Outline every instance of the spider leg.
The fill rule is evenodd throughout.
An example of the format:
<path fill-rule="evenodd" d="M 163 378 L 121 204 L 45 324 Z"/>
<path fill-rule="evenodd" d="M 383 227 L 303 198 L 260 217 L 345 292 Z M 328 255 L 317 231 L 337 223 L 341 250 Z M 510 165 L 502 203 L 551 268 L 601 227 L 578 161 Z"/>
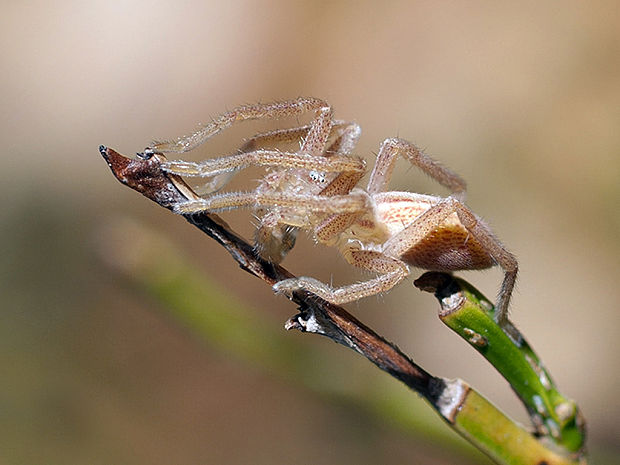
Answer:
<path fill-rule="evenodd" d="M 333 117 L 333 109 L 329 106 L 322 106 L 316 113 L 315 118 L 310 125 L 310 128 L 306 136 L 301 145 L 299 152 L 309 154 L 313 156 L 321 156 L 323 155 L 334 124 Z"/>
<path fill-rule="evenodd" d="M 365 192 L 359 190 L 348 194 L 329 197 L 307 194 L 242 192 L 229 192 L 215 195 L 205 198 L 199 198 L 175 205 L 174 212 L 182 214 L 190 214 L 202 212 L 212 212 L 240 208 L 274 207 L 284 209 L 290 208 L 299 213 L 295 216 L 306 218 L 305 220 L 295 223 L 287 222 L 286 218 L 282 218 L 280 222 L 296 226 L 309 226 L 313 217 L 317 214 L 326 214 L 353 213 L 365 211 L 370 207 L 370 199 Z"/>
<path fill-rule="evenodd" d="M 338 131 L 338 137 L 326 150 L 326 157 L 331 158 L 335 154 L 348 155 L 354 148 L 361 134 L 361 127 L 355 123 L 350 123 L 342 122 L 343 126 L 340 130 L 337 126 L 339 122 L 334 123 L 334 129 Z M 337 175 L 326 187 L 321 190 L 320 194 L 325 196 L 342 195 L 349 193 L 357 184 L 365 174 L 365 167 L 364 170 L 355 171 L 353 170 L 344 171 Z"/>
<path fill-rule="evenodd" d="M 245 143 L 240 147 L 239 152 L 244 153 L 263 147 L 267 144 L 280 143 L 287 143 L 298 141 L 305 137 L 313 126 L 309 124 L 303 126 L 290 128 L 280 129 L 257 134 L 247 139 Z M 332 143 L 326 150 L 325 155 L 332 153 L 349 154 L 353 149 L 358 140 L 361 133 L 361 128 L 356 123 L 339 120 L 334 120 L 333 122 L 331 138 L 335 134 L 337 138 Z"/>
<path fill-rule="evenodd" d="M 314 235 L 317 241 L 326 245 L 334 245 L 336 241 L 338 234 L 344 231 L 353 224 L 362 213 L 343 213 L 339 214 L 331 215 L 320 223 L 314 230 Z"/>
<path fill-rule="evenodd" d="M 345 252 L 345 257 L 352 265 L 381 274 L 370 280 L 337 288 L 333 288 L 313 278 L 305 277 L 288 279 L 280 281 L 273 286 L 274 292 L 288 294 L 296 291 L 303 290 L 317 295 L 327 301 L 336 304 L 342 304 L 387 291 L 396 285 L 409 274 L 409 267 L 400 260 L 388 257 L 379 252 L 366 250 L 353 250 Z"/>
<path fill-rule="evenodd" d="M 333 126 L 333 132 L 336 132 L 337 137 L 331 145 L 326 149 L 326 156 L 328 156 L 332 153 L 347 154 L 351 153 L 355 147 L 361 135 L 361 128 L 357 123 L 338 120 L 335 120 Z"/>
<path fill-rule="evenodd" d="M 312 170 L 327 172 L 365 172 L 365 162 L 359 158 L 347 155 L 334 155 L 330 157 L 325 157 L 304 153 L 283 152 L 276 150 L 269 150 L 259 149 L 254 151 L 205 160 L 201 162 L 173 161 L 162 163 L 162 169 L 170 173 L 182 176 L 209 177 L 253 166 L 266 166 Z"/>
<path fill-rule="evenodd" d="M 491 231 L 487 225 L 478 218 L 474 214 L 467 206 L 457 201 L 455 204 L 457 214 L 461 222 L 487 251 L 504 271 L 504 278 L 498 294 L 497 301 L 495 307 L 495 321 L 510 334 L 514 338 L 518 338 L 519 333 L 508 319 L 509 307 L 510 300 L 515 284 L 518 272 L 518 263 L 516 257 L 511 253 L 504 246 Z"/>
<path fill-rule="evenodd" d="M 240 154 L 253 151 L 258 148 L 262 148 L 268 145 L 266 144 L 289 143 L 299 141 L 307 134 L 311 127 L 311 125 L 306 125 L 302 126 L 275 130 L 257 134 L 247 139 L 239 149 Z"/>
<path fill-rule="evenodd" d="M 265 118 L 278 119 L 300 115 L 310 111 L 327 112 L 326 108 L 330 108 L 328 104 L 322 100 L 314 98 L 298 98 L 298 99 L 281 102 L 240 106 L 230 111 L 215 117 L 211 122 L 207 123 L 188 136 L 181 137 L 172 141 L 157 141 L 150 147 L 154 152 L 165 153 L 171 152 L 180 153 L 191 151 L 216 134 L 238 122 Z"/>
<path fill-rule="evenodd" d="M 419 243 L 431 232 L 444 222 L 451 214 L 456 213 L 461 223 L 467 230 L 481 245 L 484 249 L 504 271 L 504 278 L 498 294 L 495 310 L 495 320 L 507 333 L 514 336 L 516 332 L 508 319 L 508 310 L 510 299 L 515 283 L 518 270 L 518 264 L 516 259 L 493 234 L 485 223 L 481 220 L 464 204 L 454 197 L 448 197 L 424 212 L 402 231 L 394 236 L 385 243 L 383 249 L 386 255 L 393 257 L 401 257 Z"/>
<path fill-rule="evenodd" d="M 465 199 L 466 191 L 466 183 L 462 178 L 427 155 L 411 143 L 402 139 L 394 138 L 390 138 L 385 140 L 381 145 L 374 168 L 371 174 L 367 190 L 371 194 L 385 191 L 388 183 L 391 178 L 397 158 L 401 155 L 432 178 L 449 189 L 450 189 L 454 197 L 462 201 Z"/>

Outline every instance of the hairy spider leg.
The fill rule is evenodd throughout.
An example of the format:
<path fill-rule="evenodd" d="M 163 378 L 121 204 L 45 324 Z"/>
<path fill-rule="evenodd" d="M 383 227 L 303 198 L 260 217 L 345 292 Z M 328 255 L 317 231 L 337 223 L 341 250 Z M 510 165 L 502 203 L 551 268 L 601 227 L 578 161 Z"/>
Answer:
<path fill-rule="evenodd" d="M 216 117 L 209 122 L 200 127 L 193 133 L 188 136 L 184 136 L 172 141 L 154 141 L 150 148 L 153 152 L 167 153 L 171 152 L 180 153 L 191 151 L 208 140 L 208 139 L 236 123 L 243 121 L 261 119 L 280 119 L 300 115 L 312 111 L 320 112 L 321 109 L 329 108 L 329 104 L 321 99 L 313 98 L 299 98 L 292 100 L 262 104 L 242 105 Z"/>
<path fill-rule="evenodd" d="M 345 257 L 349 263 L 357 267 L 380 274 L 371 280 L 345 286 L 334 288 L 313 278 L 305 277 L 288 279 L 280 281 L 273 286 L 274 292 L 287 294 L 299 290 L 310 292 L 334 304 L 342 304 L 350 302 L 389 290 L 409 275 L 409 268 L 403 261 L 387 256 L 380 252 L 365 250 L 350 249 L 345 252 Z"/>
<path fill-rule="evenodd" d="M 413 144 L 405 140 L 396 138 L 389 138 L 382 143 L 368 184 L 367 191 L 372 194 L 386 191 L 387 186 L 392 176 L 395 164 L 399 155 L 403 156 L 407 160 L 413 165 L 417 167 L 432 178 L 452 191 L 452 196 L 464 202 L 466 194 L 466 183 L 462 178 L 423 152 Z"/>
<path fill-rule="evenodd" d="M 254 192 L 231 192 L 214 195 L 207 198 L 198 198 L 174 205 L 174 212 L 181 214 L 191 214 L 203 212 L 217 212 L 230 209 L 241 208 L 270 207 L 293 207 L 304 210 L 308 213 L 307 220 L 300 223 L 287 222 L 287 218 L 282 218 L 282 222 L 291 226 L 304 227 L 312 226 L 311 213 L 327 214 L 348 213 L 366 211 L 370 208 L 368 195 L 363 190 L 358 190 L 345 195 L 327 197 L 319 195 L 305 194 L 271 193 L 258 194 Z"/>
<path fill-rule="evenodd" d="M 212 177 L 252 166 L 266 166 L 310 170 L 317 170 L 323 172 L 339 172 L 344 171 L 365 172 L 365 164 L 363 160 L 349 155 L 334 155 L 326 157 L 300 152 L 285 152 L 277 150 L 258 149 L 253 151 L 215 158 L 205 160 L 201 162 L 169 161 L 161 165 L 164 171 L 181 176 L 206 177 Z"/>
<path fill-rule="evenodd" d="M 243 153 L 252 151 L 258 148 L 264 148 L 263 146 L 267 144 L 293 142 L 299 141 L 307 135 L 313 125 L 309 124 L 302 126 L 275 130 L 257 134 L 247 139 L 245 143 L 240 147 L 239 152 Z M 333 121 L 332 131 L 337 137 L 325 152 L 325 157 L 331 153 L 338 153 L 342 155 L 349 154 L 355 146 L 361 134 L 361 128 L 356 123 L 338 120 Z"/>

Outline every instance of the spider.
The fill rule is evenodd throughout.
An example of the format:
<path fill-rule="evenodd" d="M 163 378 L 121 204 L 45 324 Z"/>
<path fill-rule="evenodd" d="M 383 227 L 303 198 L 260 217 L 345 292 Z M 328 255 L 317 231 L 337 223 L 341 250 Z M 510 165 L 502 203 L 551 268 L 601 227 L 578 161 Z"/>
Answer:
<path fill-rule="evenodd" d="M 238 122 L 250 119 L 295 117 L 313 111 L 314 117 L 309 125 L 277 130 L 258 134 L 248 140 L 236 154 L 199 162 L 169 161 L 162 163 L 163 170 L 176 175 L 214 178 L 212 184 L 217 186 L 216 180 L 237 170 L 255 165 L 271 167 L 254 192 L 209 193 L 176 206 L 175 211 L 184 214 L 219 211 L 238 208 L 253 208 L 259 222 L 255 238 L 256 249 L 264 257 L 278 263 L 294 245 L 297 230 L 311 231 L 317 242 L 337 248 L 348 263 L 377 274 L 373 279 L 336 288 L 309 277 L 282 280 L 272 287 L 278 293 L 289 294 L 303 289 L 335 304 L 342 304 L 387 291 L 408 276 L 412 267 L 435 271 L 478 270 L 498 265 L 504 270 L 504 278 L 497 297 L 495 320 L 509 334 L 516 334 L 508 318 L 508 308 L 518 269 L 517 260 L 494 235 L 488 226 L 464 204 L 466 185 L 460 177 L 434 160 L 410 142 L 397 138 L 386 139 L 381 145 L 366 190 L 356 187 L 366 171 L 364 161 L 350 154 L 361 134 L 358 124 L 333 119 L 332 107 L 323 100 L 310 97 L 282 102 L 240 106 L 217 117 L 188 136 L 167 142 L 156 142 L 146 150 L 157 153 L 180 153 L 190 151 L 224 129 Z M 451 191 L 447 198 L 416 193 L 387 191 L 387 186 L 399 156 L 405 159 Z M 265 144 L 300 141 L 300 149 L 294 152 L 262 148 Z"/>

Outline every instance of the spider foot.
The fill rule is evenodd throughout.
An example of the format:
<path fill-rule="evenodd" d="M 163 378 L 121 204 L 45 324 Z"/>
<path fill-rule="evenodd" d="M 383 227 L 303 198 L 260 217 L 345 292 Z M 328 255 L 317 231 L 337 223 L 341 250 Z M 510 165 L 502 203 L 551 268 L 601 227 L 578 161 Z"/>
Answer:
<path fill-rule="evenodd" d="M 501 321 L 496 321 L 499 326 L 518 347 L 521 347 L 524 341 L 522 335 L 519 330 L 515 327 L 513 323 L 506 318 Z"/>
<path fill-rule="evenodd" d="M 292 293 L 298 291 L 305 291 L 313 294 L 333 304 L 341 304 L 349 302 L 356 299 L 349 298 L 344 288 L 333 288 L 313 278 L 307 277 L 301 277 L 282 280 L 275 284 L 272 288 L 278 294 L 283 294 L 290 298 Z"/>
<path fill-rule="evenodd" d="M 289 279 L 285 279 L 278 282 L 273 285 L 272 288 L 275 293 L 279 295 L 284 295 L 290 298 L 293 292 L 303 289 L 303 286 L 300 278 L 291 278 Z"/>
<path fill-rule="evenodd" d="M 293 292 L 304 290 L 318 295 L 321 297 L 325 298 L 326 291 L 329 292 L 326 285 L 315 279 L 307 277 L 303 277 L 299 278 L 293 278 L 282 280 L 274 284 L 272 288 L 276 294 L 281 294 L 290 297 Z"/>

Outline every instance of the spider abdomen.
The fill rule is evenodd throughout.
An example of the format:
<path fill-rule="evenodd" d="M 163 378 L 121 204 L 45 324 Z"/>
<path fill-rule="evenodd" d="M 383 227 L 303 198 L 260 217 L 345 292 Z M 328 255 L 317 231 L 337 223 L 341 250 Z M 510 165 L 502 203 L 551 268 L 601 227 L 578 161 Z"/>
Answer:
<path fill-rule="evenodd" d="M 437 228 L 430 233 L 421 241 L 408 250 L 400 259 L 412 266 L 433 271 L 450 271 L 484 269 L 495 265 L 493 258 L 486 252 L 481 244 L 460 224 L 446 224 Z"/>

